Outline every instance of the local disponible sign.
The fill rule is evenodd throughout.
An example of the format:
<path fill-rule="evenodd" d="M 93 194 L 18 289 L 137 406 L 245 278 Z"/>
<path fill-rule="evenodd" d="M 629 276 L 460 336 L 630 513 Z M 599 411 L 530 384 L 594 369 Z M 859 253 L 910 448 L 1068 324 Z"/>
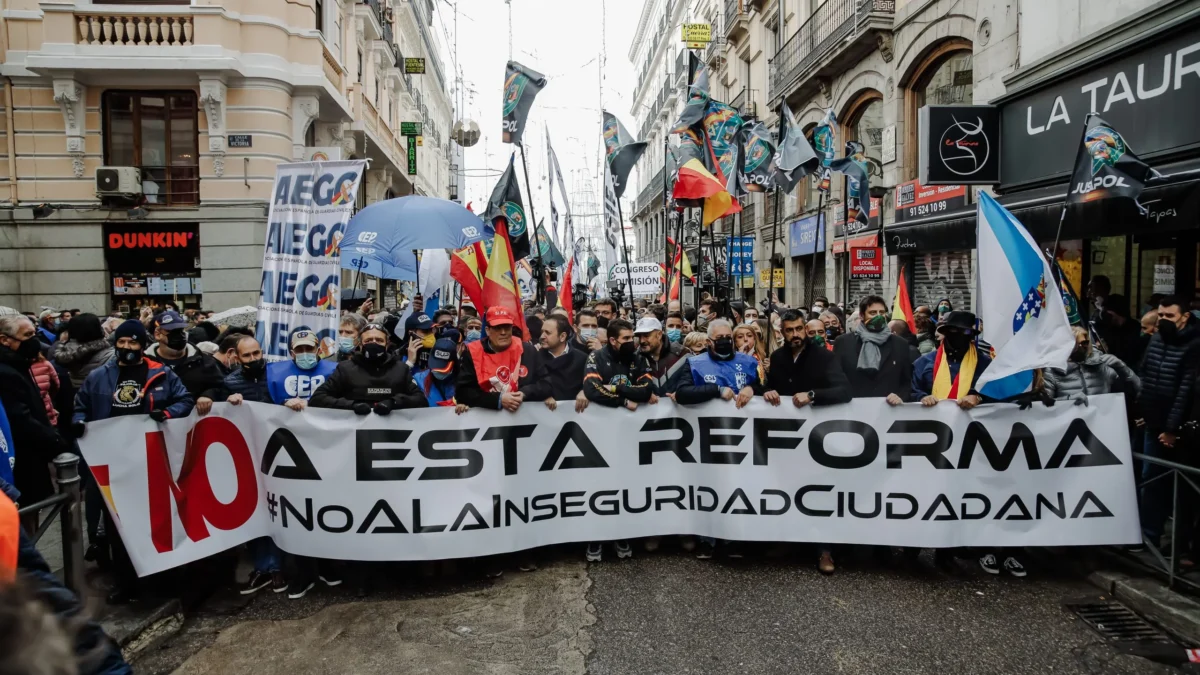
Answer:
<path fill-rule="evenodd" d="M 1000 182 L 1000 112 L 996 106 L 971 105 L 967 106 L 924 106 L 918 112 L 919 142 L 919 178 L 922 185 L 954 185 L 995 184 Z"/>
<path fill-rule="evenodd" d="M 850 273 L 851 279 L 882 279 L 883 269 L 883 247 L 851 247 L 851 264 Z"/>
<path fill-rule="evenodd" d="M 638 296 L 653 295 L 661 293 L 662 289 L 660 268 L 657 263 L 631 263 L 628 274 L 632 277 L 631 282 L 627 273 L 625 264 L 618 264 L 613 267 L 609 280 L 621 283 L 633 283 L 632 295 Z M 630 289 L 625 289 L 628 294 Z"/>
<path fill-rule="evenodd" d="M 563 402 L 555 411 L 529 400 L 516 413 L 473 409 L 460 416 L 447 408 L 396 411 L 386 417 L 310 408 L 298 413 L 279 405 L 217 403 L 209 415 L 155 423 L 143 414 L 90 423 L 79 445 L 98 482 L 137 573 L 149 575 L 209 556 L 259 537 L 268 537 L 289 554 L 344 560 L 432 560 L 491 555 L 562 543 L 688 534 L 744 541 L 775 541 L 920 547 L 1114 545 L 1141 541 L 1127 422 L 1121 394 L 1091 396 L 1088 406 L 1035 406 L 1026 412 L 1002 403 L 965 411 L 951 404 L 890 406 L 880 397 L 821 407 L 771 406 L 758 397 L 739 410 L 731 400 L 681 407 L 666 398 L 633 411 L 592 406 L 582 415 Z"/>

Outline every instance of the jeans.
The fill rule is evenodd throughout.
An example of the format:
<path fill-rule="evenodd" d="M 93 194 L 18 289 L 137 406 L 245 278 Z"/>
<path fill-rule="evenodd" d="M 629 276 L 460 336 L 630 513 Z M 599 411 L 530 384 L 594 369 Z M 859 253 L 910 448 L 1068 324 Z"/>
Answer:
<path fill-rule="evenodd" d="M 260 537 L 249 542 L 248 548 L 252 558 L 255 572 L 263 574 L 271 574 L 280 572 L 282 568 L 281 559 L 281 551 L 269 537 Z"/>
<path fill-rule="evenodd" d="M 1158 546 L 1162 536 L 1165 523 L 1174 505 L 1174 479 L 1168 475 L 1144 486 L 1141 491 L 1141 524 L 1144 536 L 1153 546 Z M 1145 430 L 1143 442 L 1143 451 L 1148 457 L 1170 461 L 1179 459 L 1173 449 L 1163 446 L 1158 439 L 1158 433 Z M 1150 462 L 1143 462 L 1141 478 L 1144 482 L 1167 473 L 1170 469 Z M 1184 506 L 1185 497 L 1192 491 L 1180 482 L 1180 506 Z M 1183 522 L 1187 517 L 1181 517 L 1180 522 L 1176 522 L 1177 534 L 1186 534 L 1188 529 Z M 1180 515 L 1188 513 L 1186 509 L 1181 508 Z M 1187 540 L 1180 538 L 1181 542 Z"/>

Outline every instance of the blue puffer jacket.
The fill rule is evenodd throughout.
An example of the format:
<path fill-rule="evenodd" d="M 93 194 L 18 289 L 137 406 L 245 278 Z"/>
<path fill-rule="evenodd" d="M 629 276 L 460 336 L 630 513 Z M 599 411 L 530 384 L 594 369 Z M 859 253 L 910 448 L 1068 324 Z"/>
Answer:
<path fill-rule="evenodd" d="M 19 539 L 17 564 L 20 582 L 65 622 L 79 620 L 82 607 L 77 596 L 64 586 L 54 574 L 26 532 L 22 529 Z M 75 637 L 74 652 L 80 663 L 89 666 L 78 671 L 85 675 L 127 675 L 133 672 L 122 656 L 119 648 L 95 621 L 87 620 L 80 625 Z M 0 491 L 16 502 L 21 494 L 7 481 L 0 479 Z"/>
<path fill-rule="evenodd" d="M 272 403 L 273 401 L 269 391 L 268 382 L 265 370 L 257 380 L 247 376 L 241 367 L 224 377 L 225 398 L 236 393 L 242 395 L 244 401 Z"/>
<path fill-rule="evenodd" d="M 414 374 L 412 378 L 425 397 L 430 407 L 451 406 L 455 405 L 455 381 L 454 377 L 443 380 L 432 379 L 431 371 L 425 370 Z"/>
<path fill-rule="evenodd" d="M 169 368 L 144 356 L 148 369 L 146 382 L 143 388 L 143 413 L 159 410 L 165 411 L 170 418 L 186 417 L 193 410 L 194 402 L 181 380 Z M 113 360 L 89 374 L 78 391 L 75 400 L 73 422 L 87 422 L 108 419 L 111 415 L 112 400 L 119 378 L 119 364 Z"/>

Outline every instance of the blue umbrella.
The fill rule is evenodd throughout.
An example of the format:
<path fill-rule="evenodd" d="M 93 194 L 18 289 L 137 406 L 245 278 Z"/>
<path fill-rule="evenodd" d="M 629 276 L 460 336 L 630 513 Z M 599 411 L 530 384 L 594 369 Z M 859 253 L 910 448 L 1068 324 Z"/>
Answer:
<path fill-rule="evenodd" d="M 456 202 L 418 195 L 412 195 L 375 203 L 363 209 L 350 220 L 341 244 L 341 267 L 381 278 L 415 280 L 420 266 L 415 252 L 426 249 L 459 249 L 485 238 L 485 229 L 479 217 Z"/>

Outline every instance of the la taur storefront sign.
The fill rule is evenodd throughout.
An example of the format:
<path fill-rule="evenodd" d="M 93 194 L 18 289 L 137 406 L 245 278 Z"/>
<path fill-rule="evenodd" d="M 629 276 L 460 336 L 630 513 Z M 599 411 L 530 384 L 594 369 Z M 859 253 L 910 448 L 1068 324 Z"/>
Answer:
<path fill-rule="evenodd" d="M 1194 25 L 1171 34 L 1150 36 L 1107 61 L 1086 66 L 1082 72 L 1000 101 L 1002 118 L 1001 189 L 1067 180 L 1072 170 L 1087 114 L 1094 111 L 1102 115 L 1126 140 L 1139 157 L 1148 160 L 1171 157 L 1200 147 L 1200 28 Z"/>

